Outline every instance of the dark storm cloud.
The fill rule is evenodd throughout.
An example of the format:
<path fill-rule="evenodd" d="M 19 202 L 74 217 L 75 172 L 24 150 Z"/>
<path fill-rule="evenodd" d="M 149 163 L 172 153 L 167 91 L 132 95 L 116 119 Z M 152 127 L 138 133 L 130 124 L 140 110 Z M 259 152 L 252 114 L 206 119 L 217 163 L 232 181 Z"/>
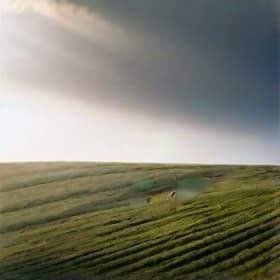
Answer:
<path fill-rule="evenodd" d="M 22 14 L 18 20 L 22 28 L 26 27 L 33 40 L 27 41 L 24 46 L 33 56 L 33 63 L 24 63 L 25 55 L 15 69 L 11 65 L 5 70 L 8 75 L 22 79 L 24 83 L 58 89 L 64 96 L 70 93 L 92 102 L 99 100 L 106 104 L 112 104 L 123 109 L 132 110 L 181 121 L 192 121 L 212 127 L 228 127 L 252 131 L 272 132 L 277 130 L 279 109 L 278 37 L 279 33 L 277 20 L 279 15 L 274 1 L 257 1 L 243 0 L 233 1 L 215 0 L 211 1 L 201 0 L 101 0 L 91 1 L 81 0 L 72 2 L 88 9 L 120 27 L 125 34 L 117 44 L 118 48 L 105 47 L 80 34 L 66 30 L 50 20 L 34 14 Z M 21 42 L 20 37 L 25 35 L 18 34 L 12 38 L 13 45 L 17 45 Z M 6 35 L 6 47 L 10 48 L 10 34 Z M 7 65 L 11 61 L 18 58 L 3 58 Z M 39 28 L 30 30 L 30 26 L 35 25 Z M 48 43 L 53 46 L 47 48 Z"/>
<path fill-rule="evenodd" d="M 125 76 L 138 88 L 144 87 L 150 95 L 146 103 L 157 102 L 160 108 L 170 109 L 184 115 L 194 114 L 199 118 L 215 122 L 222 118 L 227 124 L 240 123 L 245 126 L 267 126 L 275 130 L 278 122 L 279 86 L 278 73 L 278 44 L 279 32 L 277 19 L 280 15 L 275 1 L 230 1 L 216 0 L 212 1 L 198 0 L 185 1 L 181 0 L 172 1 L 164 0 L 143 1 L 131 0 L 83 1 L 79 2 L 106 16 L 130 29 L 140 33 L 147 33 L 163 44 L 167 42 L 174 47 L 172 54 L 166 52 L 165 62 L 166 68 L 149 73 L 149 67 L 153 68 L 157 61 L 150 61 L 145 65 L 141 65 L 141 61 L 131 69 L 127 69 Z M 165 47 L 159 44 L 159 51 Z"/>

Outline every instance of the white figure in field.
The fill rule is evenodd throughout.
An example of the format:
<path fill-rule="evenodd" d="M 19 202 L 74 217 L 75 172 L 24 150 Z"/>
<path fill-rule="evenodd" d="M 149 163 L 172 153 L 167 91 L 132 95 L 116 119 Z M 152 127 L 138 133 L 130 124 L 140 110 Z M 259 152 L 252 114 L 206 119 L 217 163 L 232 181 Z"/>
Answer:
<path fill-rule="evenodd" d="M 173 211 L 176 210 L 176 203 L 175 199 L 176 193 L 175 191 L 170 191 L 172 192 L 169 192 L 167 197 L 167 201 L 169 201 L 168 206 L 169 204 L 169 211 Z"/>
<path fill-rule="evenodd" d="M 167 200 L 175 200 L 176 192 L 174 191 L 172 191 L 168 193 Z"/>

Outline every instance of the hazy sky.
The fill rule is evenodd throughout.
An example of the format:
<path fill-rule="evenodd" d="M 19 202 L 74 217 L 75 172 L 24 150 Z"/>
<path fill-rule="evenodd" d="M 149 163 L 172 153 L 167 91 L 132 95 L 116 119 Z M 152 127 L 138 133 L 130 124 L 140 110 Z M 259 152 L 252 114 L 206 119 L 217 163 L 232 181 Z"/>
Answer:
<path fill-rule="evenodd" d="M 280 5 L 278 0 L 171 0 L 81 0 L 77 1 L 41 0 L 0 0 L 0 161 L 67 160 L 223 163 L 280 163 L 280 126 L 279 69 Z"/>

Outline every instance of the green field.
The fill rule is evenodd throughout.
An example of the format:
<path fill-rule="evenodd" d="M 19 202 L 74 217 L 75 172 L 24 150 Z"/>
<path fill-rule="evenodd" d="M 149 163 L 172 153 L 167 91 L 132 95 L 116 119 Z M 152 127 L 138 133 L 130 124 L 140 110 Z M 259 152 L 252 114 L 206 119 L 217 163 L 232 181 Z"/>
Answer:
<path fill-rule="evenodd" d="M 148 164 L 88 163 L 67 163 L 32 163 L 0 164 L 0 280 L 67 279 L 244 279 L 280 279 L 280 198 L 280 167 L 266 166 L 227 166 Z M 175 201 L 160 199 L 153 203 L 147 203 L 147 198 L 172 191 L 176 191 Z"/>

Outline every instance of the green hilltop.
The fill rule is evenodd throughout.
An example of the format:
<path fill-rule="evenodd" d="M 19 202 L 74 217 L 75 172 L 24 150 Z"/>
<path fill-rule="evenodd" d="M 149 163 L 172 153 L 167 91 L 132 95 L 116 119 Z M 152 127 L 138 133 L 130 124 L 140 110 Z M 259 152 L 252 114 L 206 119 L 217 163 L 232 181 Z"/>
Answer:
<path fill-rule="evenodd" d="M 253 166 L 146 164 L 56 162 L 58 163 L 20 163 L 0 164 L 0 280 L 75 279 L 195 279 L 280 279 L 280 166 Z M 176 191 L 175 199 L 169 200 L 166 194 Z"/>

